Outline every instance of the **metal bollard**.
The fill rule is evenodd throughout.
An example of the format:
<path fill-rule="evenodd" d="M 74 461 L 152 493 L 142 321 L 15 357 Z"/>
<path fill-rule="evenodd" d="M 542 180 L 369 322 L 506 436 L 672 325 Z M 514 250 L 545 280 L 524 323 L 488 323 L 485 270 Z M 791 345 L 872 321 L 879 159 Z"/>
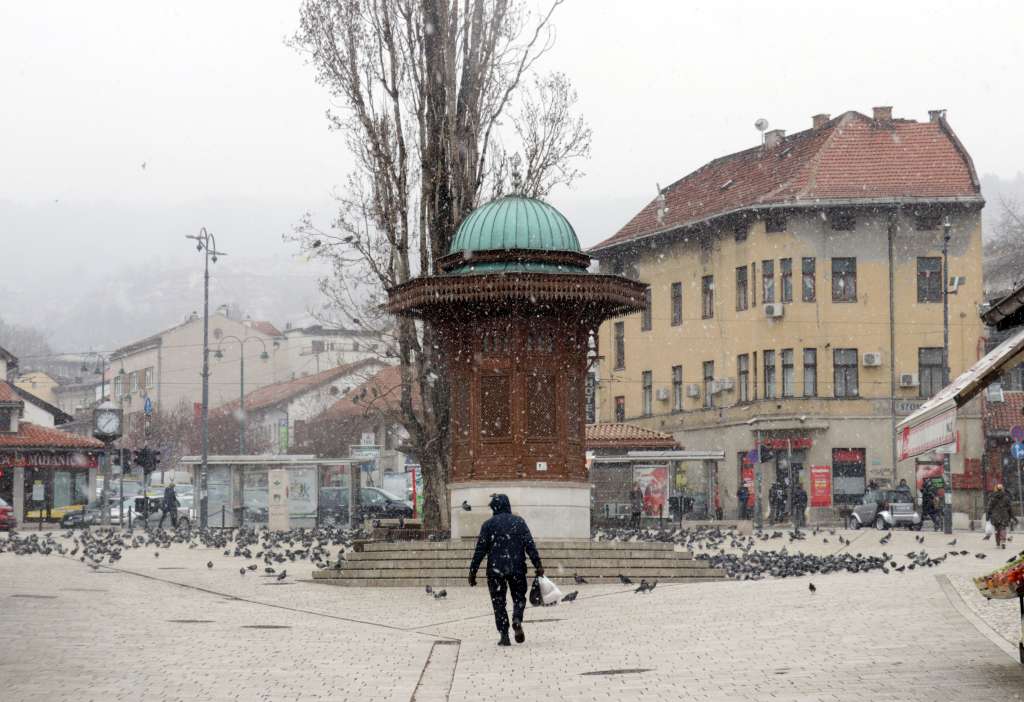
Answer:
<path fill-rule="evenodd" d="M 222 529 L 225 528 L 225 513 L 226 505 L 222 505 L 221 514 L 221 520 L 222 524 L 221 525 Z"/>

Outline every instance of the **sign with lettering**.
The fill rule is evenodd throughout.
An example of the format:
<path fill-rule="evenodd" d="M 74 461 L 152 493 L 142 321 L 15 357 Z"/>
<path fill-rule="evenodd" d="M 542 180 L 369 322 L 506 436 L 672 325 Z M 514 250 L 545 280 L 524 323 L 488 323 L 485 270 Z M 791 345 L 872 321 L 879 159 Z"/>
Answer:
<path fill-rule="evenodd" d="M 832 475 L 831 466 L 825 465 L 812 466 L 810 470 L 810 507 L 830 507 L 832 503 Z"/>
<path fill-rule="evenodd" d="M 72 451 L 62 452 L 54 452 L 34 451 L 16 452 L 0 452 L 0 467 L 9 468 L 19 467 L 34 468 L 98 468 L 98 455 Z"/>
<path fill-rule="evenodd" d="M 596 374 L 592 372 L 588 372 L 586 376 L 585 389 L 585 415 L 587 424 L 594 424 L 596 421 Z"/>
<path fill-rule="evenodd" d="M 913 427 L 909 426 L 903 428 L 898 438 L 899 460 L 905 460 L 934 450 L 938 447 L 956 443 L 956 408 L 954 407 L 925 421 Z"/>
<path fill-rule="evenodd" d="M 792 437 L 788 438 L 766 438 L 761 441 L 761 445 L 771 449 L 779 451 L 810 449 L 813 445 L 813 440 L 809 437 Z"/>

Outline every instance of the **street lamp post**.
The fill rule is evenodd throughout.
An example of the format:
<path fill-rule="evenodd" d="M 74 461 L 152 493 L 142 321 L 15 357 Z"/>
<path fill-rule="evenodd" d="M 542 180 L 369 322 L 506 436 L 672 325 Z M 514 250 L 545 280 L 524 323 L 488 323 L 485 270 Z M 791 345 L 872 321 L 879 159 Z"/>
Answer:
<path fill-rule="evenodd" d="M 949 280 L 948 247 L 951 236 L 951 223 L 949 215 L 946 215 L 943 222 L 942 265 L 943 319 L 943 387 L 949 386 L 950 378 L 949 355 Z M 944 533 L 952 534 L 952 483 L 950 455 L 947 450 L 943 455 L 944 498 L 943 517 Z"/>
<path fill-rule="evenodd" d="M 209 302 L 209 266 L 211 262 L 216 263 L 218 257 L 226 255 L 224 252 L 218 251 L 214 235 L 202 227 L 198 235 L 186 235 L 186 238 L 195 240 L 197 251 L 204 252 L 204 290 L 202 366 L 201 453 L 200 479 L 198 488 L 200 499 L 200 528 L 204 530 L 207 526 L 207 484 L 209 437 L 208 424 L 209 378 L 208 314 Z"/>
<path fill-rule="evenodd" d="M 240 356 L 240 384 L 239 407 L 239 455 L 245 455 L 245 441 L 246 419 L 244 399 L 245 395 L 245 387 L 244 383 L 245 365 L 244 361 L 245 353 L 245 343 L 251 341 L 258 341 L 263 349 L 260 355 L 261 361 L 266 361 L 269 357 L 264 340 L 260 337 L 250 336 L 241 339 L 233 335 L 222 337 L 214 354 L 217 359 L 224 358 L 220 346 L 225 341 L 233 340 L 239 344 Z"/>

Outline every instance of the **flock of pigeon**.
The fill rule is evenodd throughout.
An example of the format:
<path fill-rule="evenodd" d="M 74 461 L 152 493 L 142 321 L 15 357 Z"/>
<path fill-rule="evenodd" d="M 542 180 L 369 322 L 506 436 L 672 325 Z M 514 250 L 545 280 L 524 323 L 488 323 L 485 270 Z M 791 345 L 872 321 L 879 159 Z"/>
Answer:
<path fill-rule="evenodd" d="M 290 563 L 308 561 L 320 569 L 341 568 L 345 560 L 345 552 L 351 549 L 355 540 L 367 538 L 364 531 L 331 526 L 312 529 L 297 529 L 281 532 L 260 529 L 244 528 L 229 530 L 155 530 L 137 534 L 112 528 L 62 532 L 30 533 L 11 532 L 8 538 L 0 541 L 0 553 L 8 552 L 17 555 L 57 555 L 74 558 L 93 569 L 118 562 L 126 550 L 152 548 L 154 557 L 159 559 L 161 550 L 177 544 L 193 549 L 201 546 L 220 549 L 224 555 L 256 562 L 239 567 L 241 577 L 259 569 L 262 561 L 264 576 L 272 576 L 279 582 L 287 579 L 287 569 L 279 566 Z M 213 569 L 214 561 L 207 561 L 206 568 Z"/>
<path fill-rule="evenodd" d="M 739 580 L 759 580 L 769 577 L 782 578 L 839 572 L 858 573 L 877 571 L 886 574 L 894 571 L 898 573 L 937 566 L 947 559 L 970 555 L 967 550 L 954 550 L 958 539 L 945 542 L 941 554 L 931 555 L 923 548 L 906 554 L 902 564 L 897 561 L 898 556 L 884 552 L 875 556 L 843 551 L 853 543 L 834 529 L 756 531 L 748 536 L 737 533 L 734 529 L 702 525 L 692 528 L 658 529 L 616 528 L 595 530 L 593 537 L 595 541 L 675 543 L 695 552 L 695 558 L 707 562 L 708 566 L 722 569 L 729 577 Z M 823 544 L 837 543 L 841 551 L 826 555 L 805 554 L 797 550 L 789 551 L 791 545 L 811 538 L 821 538 Z M 888 545 L 893 535 L 889 530 L 878 540 L 881 545 Z M 914 537 L 918 544 L 925 545 L 926 536 L 918 535 Z M 785 540 L 781 547 L 767 548 L 781 540 Z M 984 559 L 987 554 L 975 553 L 975 558 Z"/>

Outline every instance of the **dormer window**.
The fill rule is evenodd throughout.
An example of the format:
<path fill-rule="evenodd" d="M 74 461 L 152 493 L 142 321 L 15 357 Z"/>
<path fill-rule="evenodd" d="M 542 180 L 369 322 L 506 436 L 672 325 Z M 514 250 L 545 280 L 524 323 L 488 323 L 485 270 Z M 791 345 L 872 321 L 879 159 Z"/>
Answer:
<path fill-rule="evenodd" d="M 0 407 L 0 433 L 17 433 L 18 429 L 17 422 L 17 413 L 15 409 L 10 407 Z"/>

